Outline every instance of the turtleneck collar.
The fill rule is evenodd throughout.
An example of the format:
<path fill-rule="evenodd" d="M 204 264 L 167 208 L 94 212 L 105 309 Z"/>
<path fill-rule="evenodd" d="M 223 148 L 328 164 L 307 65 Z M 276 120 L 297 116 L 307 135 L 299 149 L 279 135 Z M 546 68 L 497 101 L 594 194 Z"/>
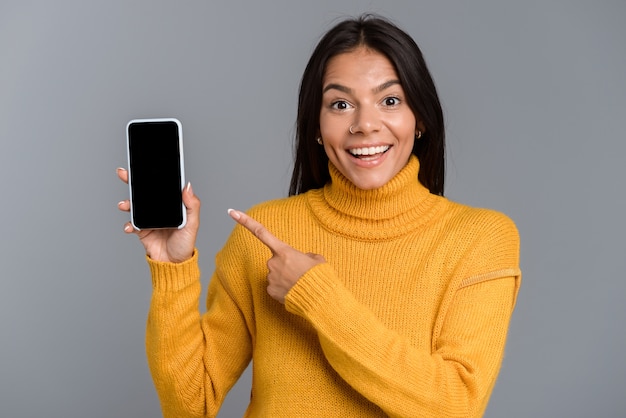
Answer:
<path fill-rule="evenodd" d="M 443 199 L 430 193 L 418 180 L 419 161 L 413 154 L 407 164 L 399 173 L 386 184 L 378 189 L 364 190 L 358 188 L 338 171 L 335 166 L 329 163 L 329 168 L 331 180 L 321 189 L 313 190 L 308 194 L 310 208 L 324 227 L 335 232 L 357 239 L 366 240 L 390 239 L 404 234 L 422 225 L 432 218 Z"/>

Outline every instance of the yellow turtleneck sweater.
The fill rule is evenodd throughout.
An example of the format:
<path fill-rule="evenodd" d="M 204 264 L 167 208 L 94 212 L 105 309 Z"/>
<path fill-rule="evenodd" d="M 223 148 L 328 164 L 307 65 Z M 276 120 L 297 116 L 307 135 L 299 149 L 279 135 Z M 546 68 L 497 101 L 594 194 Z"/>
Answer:
<path fill-rule="evenodd" d="M 431 194 L 417 180 L 419 162 L 413 156 L 405 168 L 383 188 L 367 191 L 357 189 L 331 165 L 331 181 L 324 188 L 257 206 L 248 212 L 277 237 L 302 252 L 321 254 L 328 261 L 309 270 L 288 293 L 284 306 L 266 294 L 267 261 L 271 252 L 245 229 L 238 225 L 216 258 L 216 270 L 209 284 L 206 314 L 197 310 L 201 289 L 197 255 L 182 264 L 150 262 L 154 288 L 147 329 L 147 357 L 165 417 L 188 417 L 215 416 L 226 394 L 253 358 L 253 385 L 246 417 L 481 417 L 499 371 L 509 323 L 520 284 L 518 232 L 509 218 L 494 211 L 470 208 Z"/>

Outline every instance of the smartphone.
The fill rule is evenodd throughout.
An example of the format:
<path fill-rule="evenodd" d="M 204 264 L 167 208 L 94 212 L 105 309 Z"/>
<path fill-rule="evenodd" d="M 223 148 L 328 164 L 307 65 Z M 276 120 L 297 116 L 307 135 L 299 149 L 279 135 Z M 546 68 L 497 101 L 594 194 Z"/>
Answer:
<path fill-rule="evenodd" d="M 150 229 L 175 228 L 181 229 L 186 223 L 186 209 L 182 201 L 182 191 L 185 184 L 182 127 L 180 121 L 174 118 L 161 118 L 157 119 L 133 119 L 127 125 L 128 182 L 130 193 L 130 205 L 131 223 L 137 230 Z"/>

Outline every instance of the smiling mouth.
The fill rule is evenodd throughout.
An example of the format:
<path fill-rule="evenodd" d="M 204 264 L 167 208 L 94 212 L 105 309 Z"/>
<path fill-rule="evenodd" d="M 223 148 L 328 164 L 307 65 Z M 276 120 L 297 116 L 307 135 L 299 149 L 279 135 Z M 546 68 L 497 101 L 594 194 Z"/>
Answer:
<path fill-rule="evenodd" d="M 348 151 L 353 157 L 361 159 L 366 159 L 364 160 L 375 158 L 383 154 L 391 148 L 388 144 L 387 146 L 366 147 L 360 148 L 356 148 L 348 150 Z"/>

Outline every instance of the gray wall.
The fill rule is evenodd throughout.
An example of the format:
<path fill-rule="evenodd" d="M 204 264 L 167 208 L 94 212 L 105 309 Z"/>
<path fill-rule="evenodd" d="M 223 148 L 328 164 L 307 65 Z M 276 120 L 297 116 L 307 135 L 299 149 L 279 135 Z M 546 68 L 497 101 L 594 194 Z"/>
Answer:
<path fill-rule="evenodd" d="M 505 360 L 487 417 L 626 417 L 626 335 L 625 226 L 626 200 L 624 193 L 626 143 L 623 126 L 626 113 L 626 1 L 483 1 L 463 2 L 417 1 L 216 2 L 208 1 L 1 1 L 0 6 L 0 218 L 3 222 L 0 243 L 0 417 L 154 417 L 160 410 L 145 361 L 144 332 L 151 287 L 140 243 L 121 232 L 127 216 L 117 210 L 116 203 L 127 196 L 127 188 L 115 178 L 115 167 L 125 165 L 125 124 L 130 118 L 176 116 L 184 123 L 187 175 L 203 202 L 202 227 L 198 244 L 206 287 L 214 256 L 234 224 L 225 214 L 228 207 L 244 208 L 286 194 L 291 164 L 291 148 L 299 77 L 317 38 L 339 17 L 371 10 L 395 18 L 420 44 L 434 75 L 445 109 L 449 137 L 447 195 L 454 200 L 504 211 L 516 221 L 521 232 L 524 281 L 512 324 Z M 242 416 L 249 394 L 248 374 L 230 395 L 220 417 Z"/>

